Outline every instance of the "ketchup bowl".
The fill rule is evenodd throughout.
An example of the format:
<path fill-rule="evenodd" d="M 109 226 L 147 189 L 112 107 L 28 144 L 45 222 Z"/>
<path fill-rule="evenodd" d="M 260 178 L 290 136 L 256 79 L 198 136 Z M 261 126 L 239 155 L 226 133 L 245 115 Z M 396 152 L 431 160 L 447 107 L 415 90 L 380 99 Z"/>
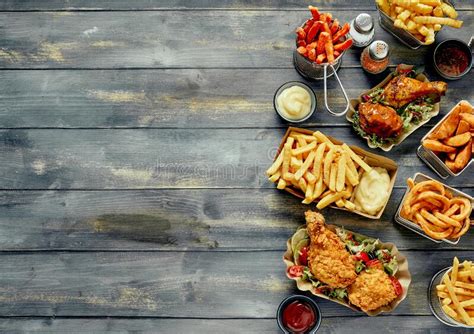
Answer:
<path fill-rule="evenodd" d="M 277 312 L 277 319 L 278 325 L 282 332 L 288 334 L 294 333 L 301 334 L 314 334 L 319 329 L 321 322 L 321 312 L 318 306 L 314 300 L 304 295 L 293 295 L 283 300 L 279 306 Z"/>
<path fill-rule="evenodd" d="M 471 46 L 472 40 L 467 44 L 460 40 L 456 39 L 448 39 L 438 44 L 433 53 L 433 61 L 434 67 L 438 74 L 444 78 L 450 80 L 455 80 L 459 79 L 468 73 L 471 69 L 473 60 Z"/>

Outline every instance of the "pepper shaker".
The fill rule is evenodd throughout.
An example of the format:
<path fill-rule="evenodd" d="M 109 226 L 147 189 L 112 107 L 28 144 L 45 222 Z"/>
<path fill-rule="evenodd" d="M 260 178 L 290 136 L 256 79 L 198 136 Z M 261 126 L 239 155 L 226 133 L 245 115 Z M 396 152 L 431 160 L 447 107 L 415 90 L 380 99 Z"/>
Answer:
<path fill-rule="evenodd" d="M 378 40 L 373 42 L 367 47 L 362 51 L 361 57 L 361 65 L 364 70 L 372 74 L 377 74 L 382 72 L 388 67 L 389 63 L 389 47 L 387 43 L 381 40 Z"/>

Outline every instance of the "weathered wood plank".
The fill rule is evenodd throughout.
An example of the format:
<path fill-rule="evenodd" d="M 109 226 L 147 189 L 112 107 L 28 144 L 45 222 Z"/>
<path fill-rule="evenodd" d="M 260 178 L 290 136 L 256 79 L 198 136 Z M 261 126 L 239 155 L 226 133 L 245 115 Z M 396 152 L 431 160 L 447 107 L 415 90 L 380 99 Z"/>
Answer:
<path fill-rule="evenodd" d="M 59 127 L 64 128 L 87 127 L 97 128 L 136 127 L 211 128 L 226 127 L 284 127 L 288 124 L 281 120 L 273 110 L 273 96 L 277 88 L 286 81 L 303 80 L 294 69 L 233 69 L 179 69 L 175 70 L 113 70 L 101 71 L 91 70 L 77 71 L 73 70 L 39 71 L 10 70 L 0 71 L 0 127 L 16 128 L 21 127 Z M 359 68 L 342 68 L 339 73 L 349 97 L 354 98 L 367 89 L 374 86 L 384 78 L 388 72 L 371 77 Z M 442 98 L 442 115 L 460 100 L 473 98 L 474 76 L 467 76 L 462 80 L 450 82 L 447 96 Z M 349 125 L 344 117 L 333 117 L 324 110 L 323 82 L 310 83 L 318 96 L 318 111 L 304 126 L 331 125 Z M 335 80 L 329 80 L 330 104 L 337 110 L 341 110 L 346 106 Z M 428 68 L 428 73 L 432 79 L 440 79 Z M 429 125 L 434 124 L 441 116 L 430 121 Z"/>
<path fill-rule="evenodd" d="M 3 273 L 0 277 L 0 315 L 5 316 L 131 316 L 225 318 L 273 318 L 279 303 L 286 296 L 295 292 L 295 284 L 285 277 L 281 251 L 273 252 L 188 252 L 90 253 L 58 253 L 4 254 L 0 256 L 0 264 Z M 429 315 L 430 311 L 426 299 L 426 290 L 433 274 L 451 263 L 454 256 L 464 259 L 474 257 L 474 251 L 411 252 L 403 252 L 409 259 L 412 276 L 412 283 L 407 299 L 392 313 L 396 315 Z M 318 300 L 324 316 L 358 316 L 362 315 L 334 303 Z"/>
<path fill-rule="evenodd" d="M 33 129 L 29 130 L 0 130 L 0 154 L 2 161 L 0 168 L 0 189 L 89 189 L 176 188 L 227 187 L 246 188 L 274 187 L 266 178 L 264 172 L 271 163 L 284 133 L 286 129 L 211 129 L 205 130 L 189 129 L 133 129 L 83 130 Z M 398 162 L 400 167 L 396 185 L 404 185 L 407 177 L 413 176 L 416 172 L 433 173 L 415 154 L 415 149 L 428 129 L 424 128 L 408 138 L 405 142 L 388 153 L 382 153 Z M 323 132 L 348 143 L 366 147 L 366 142 L 356 136 L 351 128 L 319 127 Z M 469 170 L 448 182 L 453 185 L 473 186 Z"/>
<path fill-rule="evenodd" d="M 275 333 L 279 331 L 275 319 L 152 319 L 148 318 L 132 319 L 109 318 L 105 319 L 85 318 L 78 319 L 58 318 L 11 318 L 0 321 L 0 330 L 13 334 L 26 332 L 43 333 L 109 333 L 128 333 L 132 332 L 147 333 L 161 332 L 166 333 L 227 333 L 231 334 L 244 333 Z M 354 333 L 354 328 L 364 328 L 364 334 L 377 334 L 384 330 L 390 333 L 434 334 L 449 333 L 470 333 L 469 329 L 457 329 L 448 327 L 439 322 L 432 316 L 413 316 L 407 317 L 387 316 L 373 318 L 361 317 L 341 317 L 336 319 L 331 317 L 324 317 L 317 333 L 336 334 Z"/>
<path fill-rule="evenodd" d="M 0 3 L 0 10 L 90 10 L 149 10 L 172 9 L 217 9 L 240 10 L 251 9 L 255 10 L 268 9 L 304 9 L 308 3 L 325 10 L 344 9 L 350 9 L 357 8 L 358 10 L 369 9 L 374 9 L 374 0 L 360 0 L 348 2 L 340 0 L 336 1 L 332 0 L 296 1 L 288 0 L 266 0 L 262 1 L 256 0 L 237 0 L 217 2 L 207 0 L 191 1 L 172 0 L 160 1 L 138 0 L 133 1 L 101 0 L 100 2 L 88 0 L 70 0 L 66 1 L 60 0 L 25 0 L 21 1 L 5 0 Z M 456 6 L 457 9 L 469 9 L 473 7 L 471 1 L 457 1 Z"/>
<path fill-rule="evenodd" d="M 299 200 L 275 189 L 247 190 L 235 189 L 229 190 L 207 189 L 202 190 L 92 191 L 18 191 L 0 192 L 0 205 L 2 212 L 0 219 L 0 251 L 43 250 L 167 250 L 171 251 L 194 250 L 217 250 L 221 251 L 238 250 L 285 250 L 287 240 L 300 224 L 304 224 L 303 212 L 314 207 L 301 204 Z M 396 188 L 380 221 L 371 221 L 357 215 L 326 208 L 323 212 L 328 222 L 343 226 L 348 229 L 394 243 L 399 249 L 422 250 L 460 249 L 474 250 L 474 233 L 465 234 L 458 245 L 436 244 L 394 223 L 393 218 L 405 189 Z M 464 189 L 472 194 L 473 189 Z"/>
<path fill-rule="evenodd" d="M 0 68 L 154 68 L 183 67 L 187 68 L 244 67 L 256 68 L 261 67 L 292 68 L 292 53 L 294 49 L 294 29 L 309 16 L 305 11 L 158 11 L 154 12 L 116 12 L 112 15 L 108 12 L 54 12 L 0 13 L 0 20 L 3 24 L 2 35 L 0 39 Z M 376 25 L 376 38 L 386 40 L 392 47 L 391 60 L 395 65 L 401 62 L 420 64 L 425 62 L 425 57 L 432 53 L 427 47 L 414 51 L 403 46 L 394 38 Z M 440 40 L 451 35 L 467 41 L 471 37 L 473 11 L 464 11 L 460 16 L 464 21 L 463 28 L 455 31 L 449 27 L 439 33 Z M 359 66 L 359 50 L 350 50 L 344 60 L 345 66 Z M 354 10 L 340 10 L 337 16 L 341 21 L 348 21 L 355 16 Z M 36 29 L 23 29 L 27 25 Z"/>

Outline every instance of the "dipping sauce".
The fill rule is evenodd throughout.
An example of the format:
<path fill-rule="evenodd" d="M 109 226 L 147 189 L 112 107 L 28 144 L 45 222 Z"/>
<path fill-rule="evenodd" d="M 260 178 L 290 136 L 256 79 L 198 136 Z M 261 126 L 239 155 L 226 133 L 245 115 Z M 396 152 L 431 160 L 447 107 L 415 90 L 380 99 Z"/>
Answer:
<path fill-rule="evenodd" d="M 283 312 L 282 321 L 283 319 L 283 325 L 291 332 L 297 334 L 304 333 L 312 328 L 315 324 L 317 319 L 314 311 L 311 306 L 304 302 L 298 301 L 296 300 L 286 306 Z"/>
<path fill-rule="evenodd" d="M 447 46 L 437 51 L 435 57 L 435 61 L 437 66 L 440 71 L 448 76 L 458 76 L 462 74 L 466 70 L 469 65 L 469 57 L 464 50 L 452 45 L 447 45 Z"/>
<path fill-rule="evenodd" d="M 285 89 L 281 92 L 277 98 L 277 105 L 279 113 L 284 117 L 290 120 L 299 120 L 303 118 L 309 114 L 311 110 L 311 97 L 309 92 L 305 89 L 299 86 L 295 85 Z"/>
<path fill-rule="evenodd" d="M 375 167 L 369 172 L 364 172 L 357 188 L 354 201 L 357 209 L 365 212 L 369 214 L 374 215 L 384 206 L 388 199 L 389 195 L 390 181 L 390 177 L 386 169 L 379 167 Z"/>

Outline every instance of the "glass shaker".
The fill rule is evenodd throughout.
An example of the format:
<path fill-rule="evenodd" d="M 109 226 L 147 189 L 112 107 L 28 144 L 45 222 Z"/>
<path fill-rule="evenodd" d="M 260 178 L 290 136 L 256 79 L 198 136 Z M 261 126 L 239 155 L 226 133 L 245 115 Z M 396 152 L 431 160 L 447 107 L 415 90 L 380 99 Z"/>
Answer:
<path fill-rule="evenodd" d="M 370 44 L 374 38 L 374 22 L 372 16 L 366 13 L 360 13 L 355 19 L 351 21 L 349 34 L 353 40 L 353 45 L 357 47 L 364 47 Z"/>
<path fill-rule="evenodd" d="M 388 67 L 389 63 L 389 47 L 387 43 L 381 40 L 378 40 L 373 42 L 367 47 L 362 51 L 361 57 L 361 65 L 364 70 L 372 74 L 377 74 L 382 72 Z"/>

